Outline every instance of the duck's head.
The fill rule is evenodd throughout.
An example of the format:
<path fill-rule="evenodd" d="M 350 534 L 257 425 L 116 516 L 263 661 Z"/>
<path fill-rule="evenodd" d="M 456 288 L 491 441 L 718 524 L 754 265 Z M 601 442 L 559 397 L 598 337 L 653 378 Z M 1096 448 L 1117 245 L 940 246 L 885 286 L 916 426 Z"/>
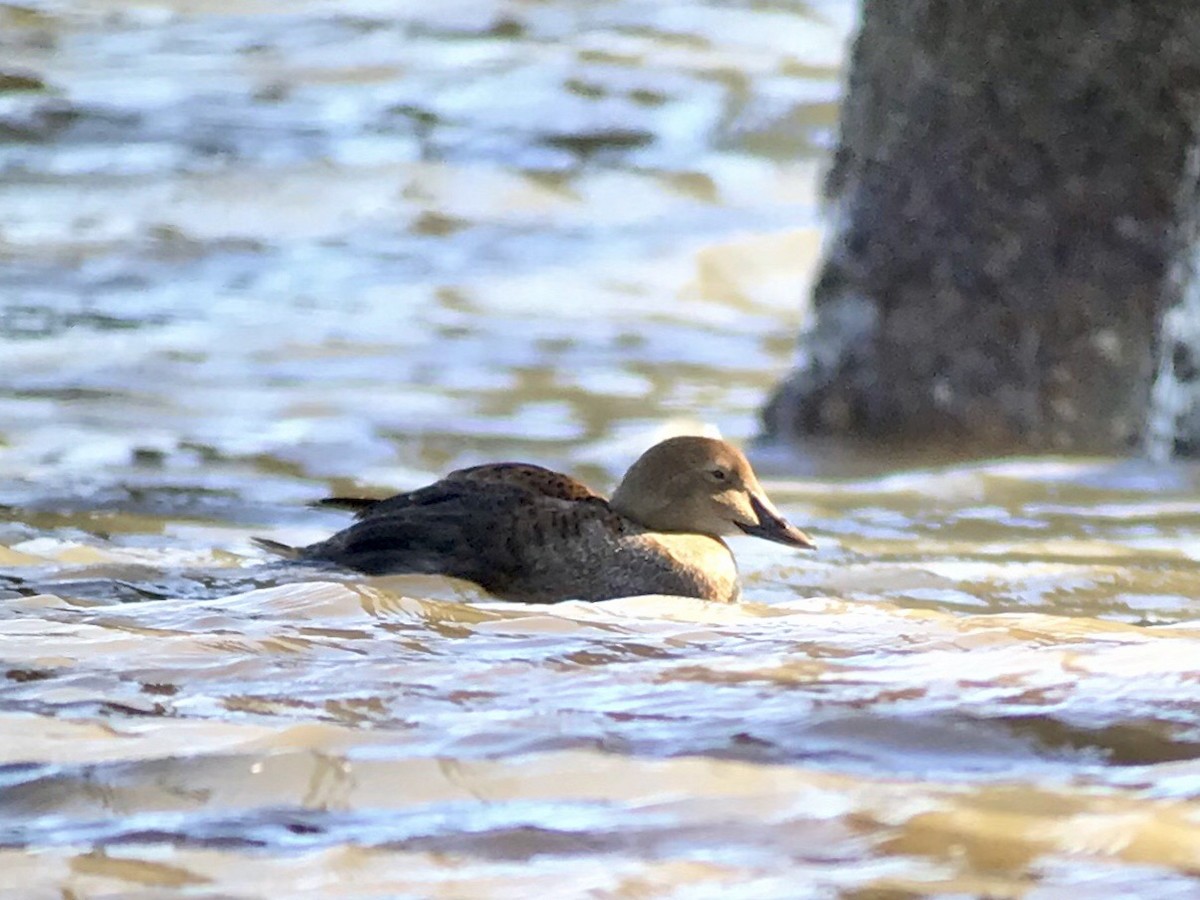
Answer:
<path fill-rule="evenodd" d="M 633 464 L 614 493 L 611 504 L 618 512 L 648 528 L 659 531 L 700 533 L 715 536 L 746 534 L 794 547 L 814 550 L 815 544 L 808 536 L 785 520 L 765 494 L 748 461 L 739 449 L 723 441 L 699 436 L 682 436 L 662 441 L 649 449 Z"/>

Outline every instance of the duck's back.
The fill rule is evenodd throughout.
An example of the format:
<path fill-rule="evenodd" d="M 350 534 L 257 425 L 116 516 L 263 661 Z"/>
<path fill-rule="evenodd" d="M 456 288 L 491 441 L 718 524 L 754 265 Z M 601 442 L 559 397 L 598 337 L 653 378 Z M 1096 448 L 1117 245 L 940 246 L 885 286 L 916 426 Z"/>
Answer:
<path fill-rule="evenodd" d="M 478 465 L 453 471 L 440 480 L 428 486 L 382 499 L 335 497 L 319 501 L 316 505 L 351 510 L 360 518 L 438 503 L 449 494 L 486 486 L 502 486 L 506 488 L 523 488 L 533 494 L 564 500 L 582 500 L 602 497 L 582 483 L 562 473 L 534 464 L 511 462 Z"/>
<path fill-rule="evenodd" d="M 731 553 L 720 539 L 696 534 L 665 534 L 648 531 L 614 511 L 604 498 L 566 475 L 526 464 L 497 464 L 456 471 L 430 487 L 357 506 L 339 501 L 337 505 L 354 507 L 361 520 L 326 540 L 302 549 L 302 558 L 329 561 L 371 574 L 423 573 L 448 575 L 472 581 L 499 597 L 526 602 L 552 602 L 565 599 L 596 600 L 647 593 L 679 594 L 717 600 L 733 600 L 737 593 L 737 574 Z"/>

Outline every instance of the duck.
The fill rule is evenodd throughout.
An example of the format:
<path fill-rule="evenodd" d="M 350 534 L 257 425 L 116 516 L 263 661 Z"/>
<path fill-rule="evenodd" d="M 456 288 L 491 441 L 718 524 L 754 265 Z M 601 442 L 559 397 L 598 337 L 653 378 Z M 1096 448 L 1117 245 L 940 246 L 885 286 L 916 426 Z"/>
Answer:
<path fill-rule="evenodd" d="M 566 474 L 528 463 L 498 462 L 456 470 L 430 485 L 381 499 L 342 497 L 324 498 L 315 505 L 354 512 L 357 521 L 322 541 L 298 548 L 264 538 L 253 539 L 260 549 L 298 562 L 331 565 L 369 575 L 436 574 L 467 580 L 502 600 L 544 604 L 566 600 L 598 601 L 647 594 L 675 595 L 730 603 L 741 597 L 737 566 L 725 537 L 745 534 L 798 549 L 815 550 L 814 541 L 782 516 L 767 496 L 743 452 L 726 441 L 702 436 L 677 436 L 654 444 L 632 464 L 609 499 Z"/>

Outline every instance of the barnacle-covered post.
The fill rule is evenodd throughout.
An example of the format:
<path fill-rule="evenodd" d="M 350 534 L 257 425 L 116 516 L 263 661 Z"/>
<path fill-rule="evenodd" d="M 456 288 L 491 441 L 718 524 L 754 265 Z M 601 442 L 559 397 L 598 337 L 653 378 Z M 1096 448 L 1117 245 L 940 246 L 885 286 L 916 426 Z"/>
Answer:
<path fill-rule="evenodd" d="M 768 431 L 781 435 L 825 434 L 970 446 L 989 452 L 1012 449 L 1126 452 L 1146 444 L 1192 456 L 1200 450 L 1200 291 L 1196 271 L 1197 188 L 1200 172 L 1200 5 L 1191 0 L 865 0 L 850 65 L 839 139 L 826 187 L 830 215 L 828 241 L 796 367 L 765 410 Z"/>

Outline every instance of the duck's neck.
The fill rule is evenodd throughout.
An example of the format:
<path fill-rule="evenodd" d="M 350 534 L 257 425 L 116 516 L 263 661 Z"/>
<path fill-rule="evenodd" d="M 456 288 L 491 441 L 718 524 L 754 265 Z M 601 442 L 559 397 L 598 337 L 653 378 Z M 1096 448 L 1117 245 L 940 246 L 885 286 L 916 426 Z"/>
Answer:
<path fill-rule="evenodd" d="M 652 511 L 646 509 L 644 503 L 639 502 L 639 498 L 636 493 L 627 486 L 628 478 L 619 484 L 613 493 L 609 502 L 610 507 L 624 517 L 644 527 L 649 527 L 645 521 L 645 516 Z"/>

